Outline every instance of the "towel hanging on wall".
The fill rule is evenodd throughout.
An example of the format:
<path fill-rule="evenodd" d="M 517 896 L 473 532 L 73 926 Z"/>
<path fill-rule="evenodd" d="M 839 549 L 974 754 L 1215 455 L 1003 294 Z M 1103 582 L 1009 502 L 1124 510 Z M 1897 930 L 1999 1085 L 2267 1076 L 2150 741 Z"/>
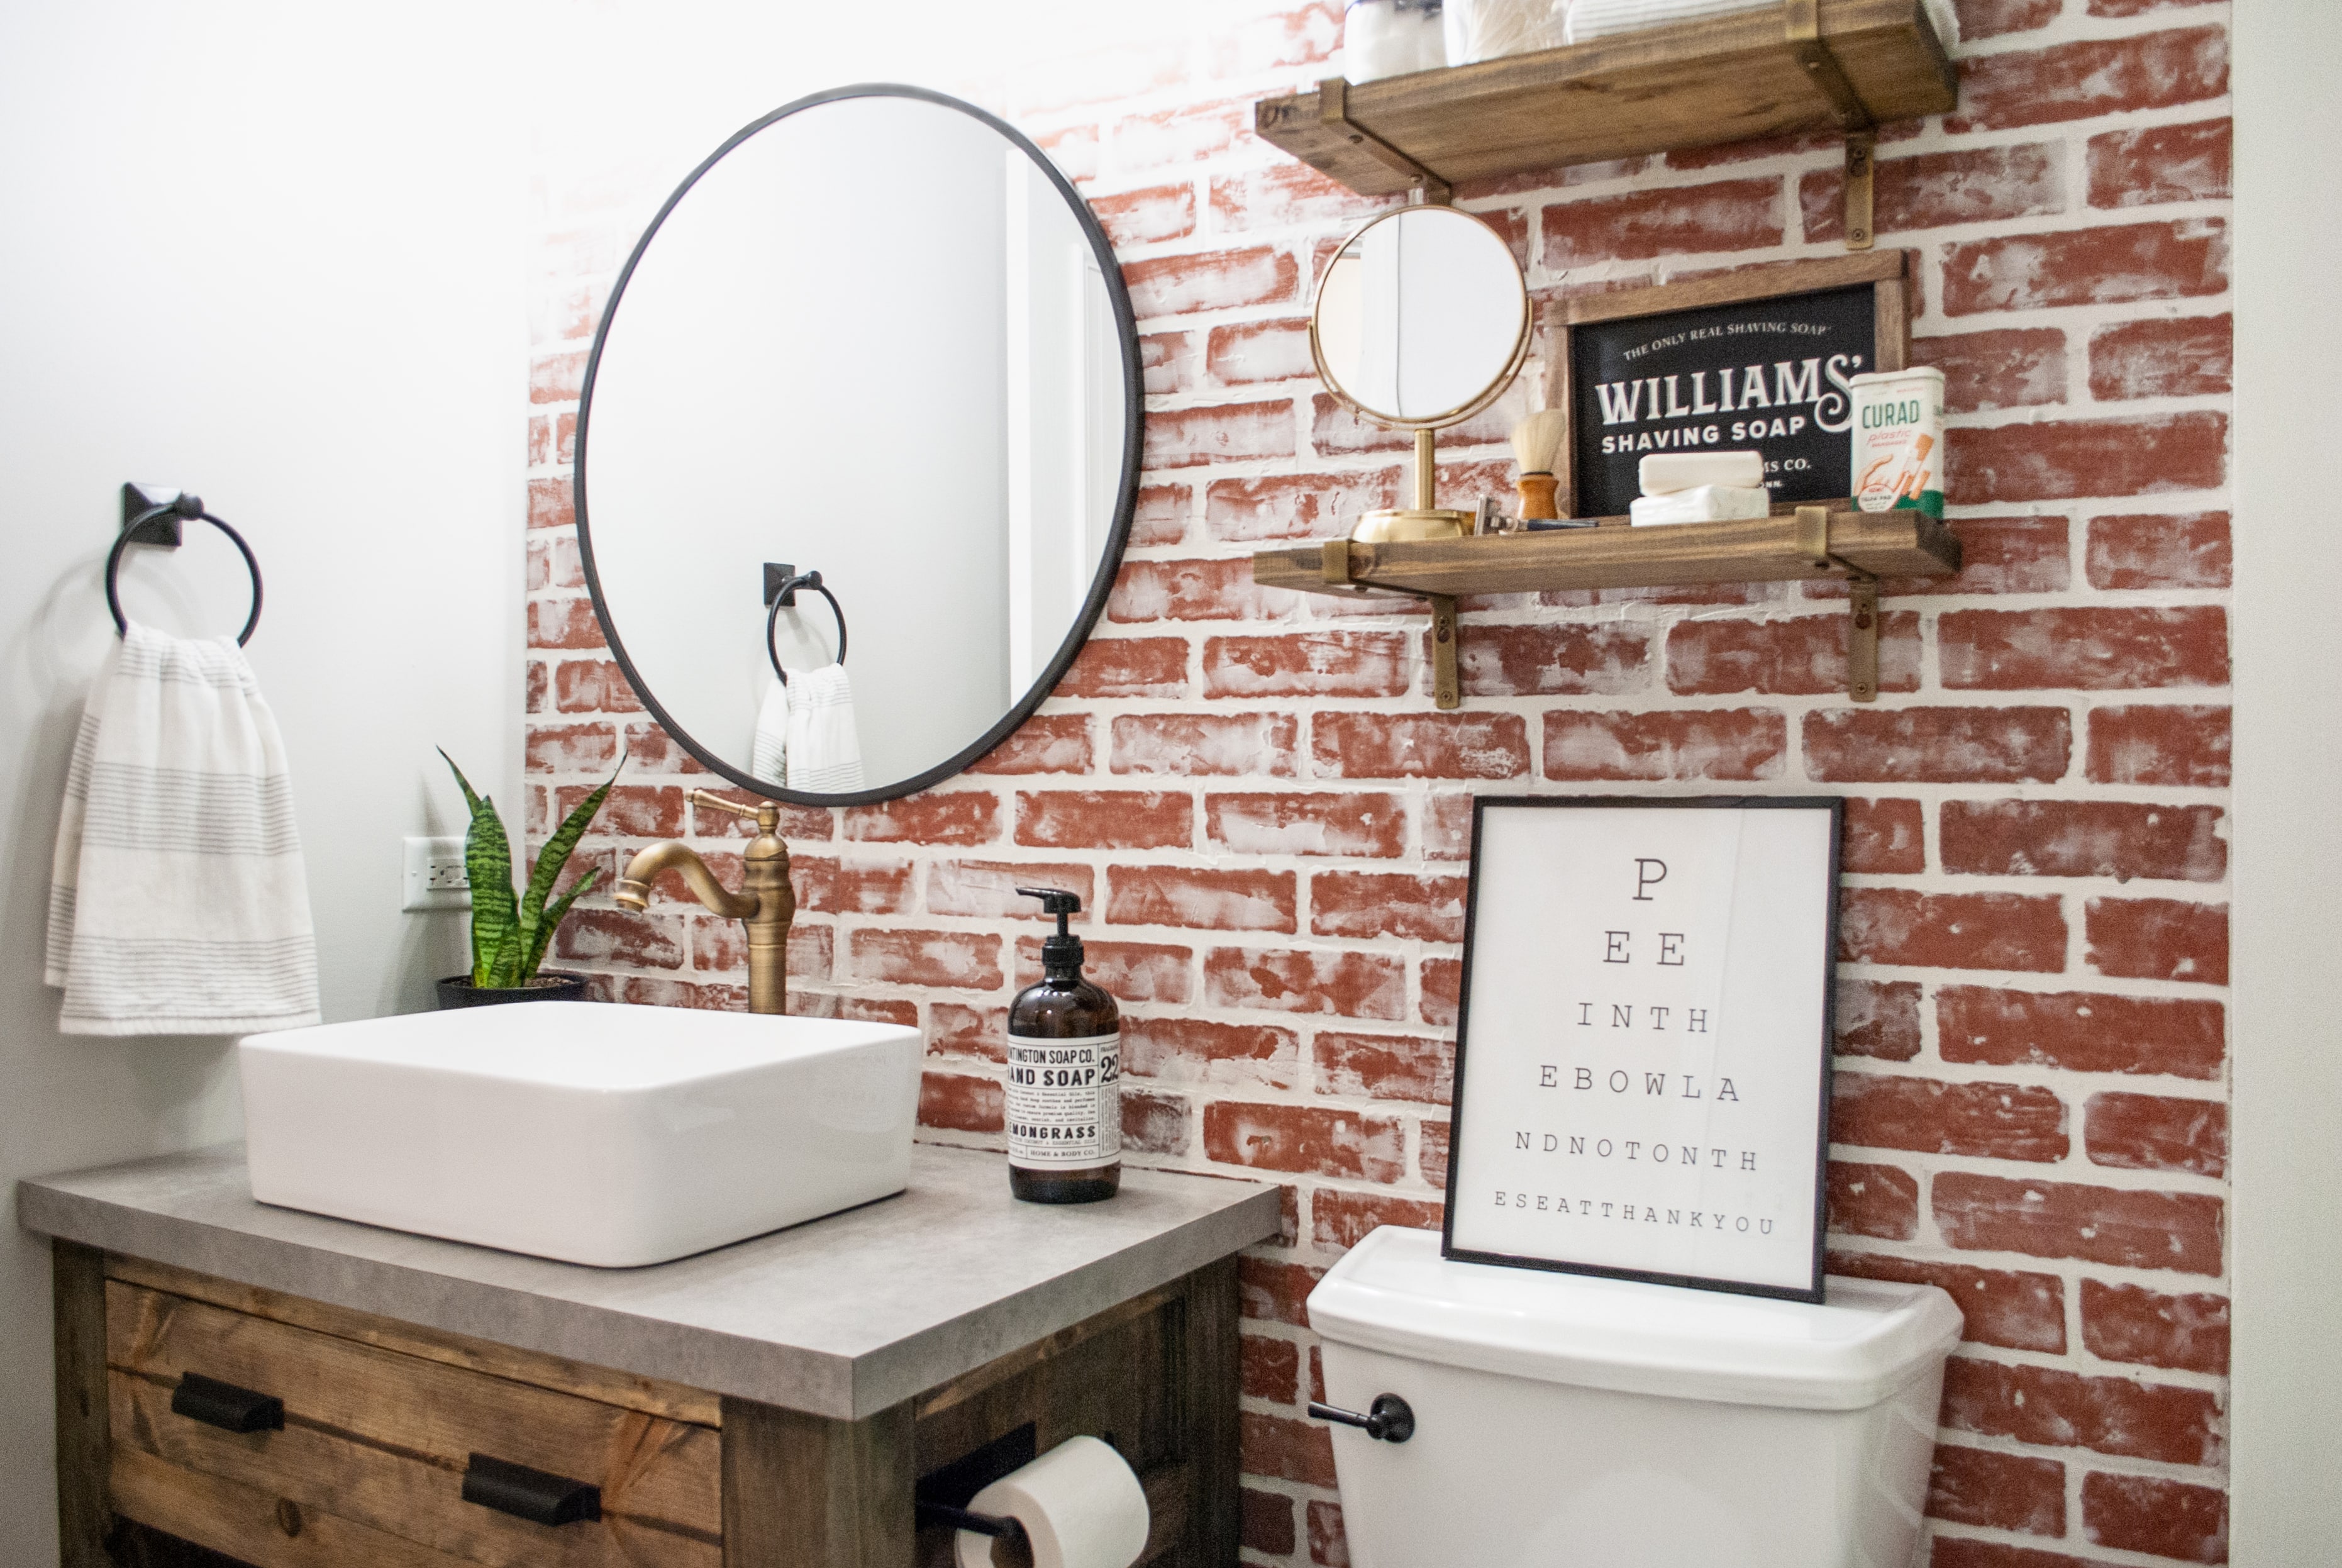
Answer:
<path fill-rule="evenodd" d="M 131 622 L 115 646 L 89 699 L 74 749 L 54 859 L 45 980 L 65 990 L 59 1030 L 75 1034 L 241 1034 L 320 1022 L 314 930 L 281 734 L 241 648 L 231 638 L 184 639 Z"/>

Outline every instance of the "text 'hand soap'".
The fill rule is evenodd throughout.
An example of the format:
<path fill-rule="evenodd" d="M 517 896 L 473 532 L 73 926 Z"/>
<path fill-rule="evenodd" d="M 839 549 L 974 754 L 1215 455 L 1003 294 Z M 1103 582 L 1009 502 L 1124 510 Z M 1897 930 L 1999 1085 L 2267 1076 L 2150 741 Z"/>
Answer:
<path fill-rule="evenodd" d="M 1082 907 L 1078 895 L 1060 890 L 1024 888 L 1018 893 L 1036 899 L 1057 921 L 1057 932 L 1043 940 L 1043 979 L 1018 994 L 1009 1009 L 1006 1026 L 1006 1115 L 1012 1192 L 1016 1199 L 1040 1202 L 1086 1202 L 1111 1197 L 1118 1191 L 1120 1129 L 1120 1034 L 1118 1010 L 1112 996 L 1083 978 L 1084 946 L 1068 930 L 1068 917 Z"/>

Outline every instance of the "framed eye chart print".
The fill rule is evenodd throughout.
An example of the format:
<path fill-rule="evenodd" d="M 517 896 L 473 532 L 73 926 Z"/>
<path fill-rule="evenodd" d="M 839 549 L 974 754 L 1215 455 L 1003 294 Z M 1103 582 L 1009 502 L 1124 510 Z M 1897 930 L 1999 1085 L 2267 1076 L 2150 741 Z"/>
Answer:
<path fill-rule="evenodd" d="M 1844 802 L 1837 798 L 1481 798 L 1476 802 L 1443 1252 L 1451 1258 L 1820 1302 L 1837 879 Z"/>

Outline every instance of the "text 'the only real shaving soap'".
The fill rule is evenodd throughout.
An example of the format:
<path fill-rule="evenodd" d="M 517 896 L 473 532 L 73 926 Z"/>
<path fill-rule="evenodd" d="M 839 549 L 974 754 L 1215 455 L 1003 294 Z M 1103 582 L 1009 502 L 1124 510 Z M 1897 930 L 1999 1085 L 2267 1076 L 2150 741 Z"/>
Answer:
<path fill-rule="evenodd" d="M 1118 1191 L 1120 1126 L 1120 1036 L 1118 1010 L 1112 996 L 1083 978 L 1084 946 L 1068 930 L 1068 917 L 1082 907 L 1077 894 L 1055 889 L 1019 888 L 1018 894 L 1037 899 L 1057 922 L 1056 933 L 1043 941 L 1044 979 L 1018 994 L 1008 1010 L 1006 1044 L 1006 1114 L 1012 1194 L 1019 1200 L 1060 1204 L 1108 1199 Z"/>

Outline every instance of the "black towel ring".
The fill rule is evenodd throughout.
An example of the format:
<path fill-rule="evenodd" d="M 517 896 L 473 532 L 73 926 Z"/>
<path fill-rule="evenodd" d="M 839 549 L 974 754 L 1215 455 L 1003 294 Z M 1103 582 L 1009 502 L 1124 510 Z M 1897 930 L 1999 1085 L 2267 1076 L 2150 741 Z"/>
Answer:
<path fill-rule="evenodd" d="M 144 526 L 154 519 L 167 515 L 209 522 L 225 535 L 241 554 L 250 573 L 253 591 L 252 607 L 246 622 L 235 640 L 240 647 L 247 643 L 260 618 L 263 598 L 263 579 L 254 551 L 236 529 L 204 509 L 200 498 L 185 494 L 171 502 L 147 508 L 124 527 L 107 558 L 105 574 L 105 596 L 118 635 L 126 635 L 128 622 L 119 600 L 117 576 L 124 552 Z"/>
<path fill-rule="evenodd" d="M 766 637 L 768 656 L 773 668 L 784 687 L 788 683 L 788 676 L 779 658 L 775 640 L 778 615 L 783 608 L 796 608 L 796 591 L 801 588 L 819 593 L 828 603 L 836 620 L 838 634 L 836 663 L 844 664 L 846 653 L 847 631 L 841 607 L 836 596 L 824 583 L 819 570 L 811 570 L 789 578 L 780 583 L 772 596 L 768 613 Z"/>

